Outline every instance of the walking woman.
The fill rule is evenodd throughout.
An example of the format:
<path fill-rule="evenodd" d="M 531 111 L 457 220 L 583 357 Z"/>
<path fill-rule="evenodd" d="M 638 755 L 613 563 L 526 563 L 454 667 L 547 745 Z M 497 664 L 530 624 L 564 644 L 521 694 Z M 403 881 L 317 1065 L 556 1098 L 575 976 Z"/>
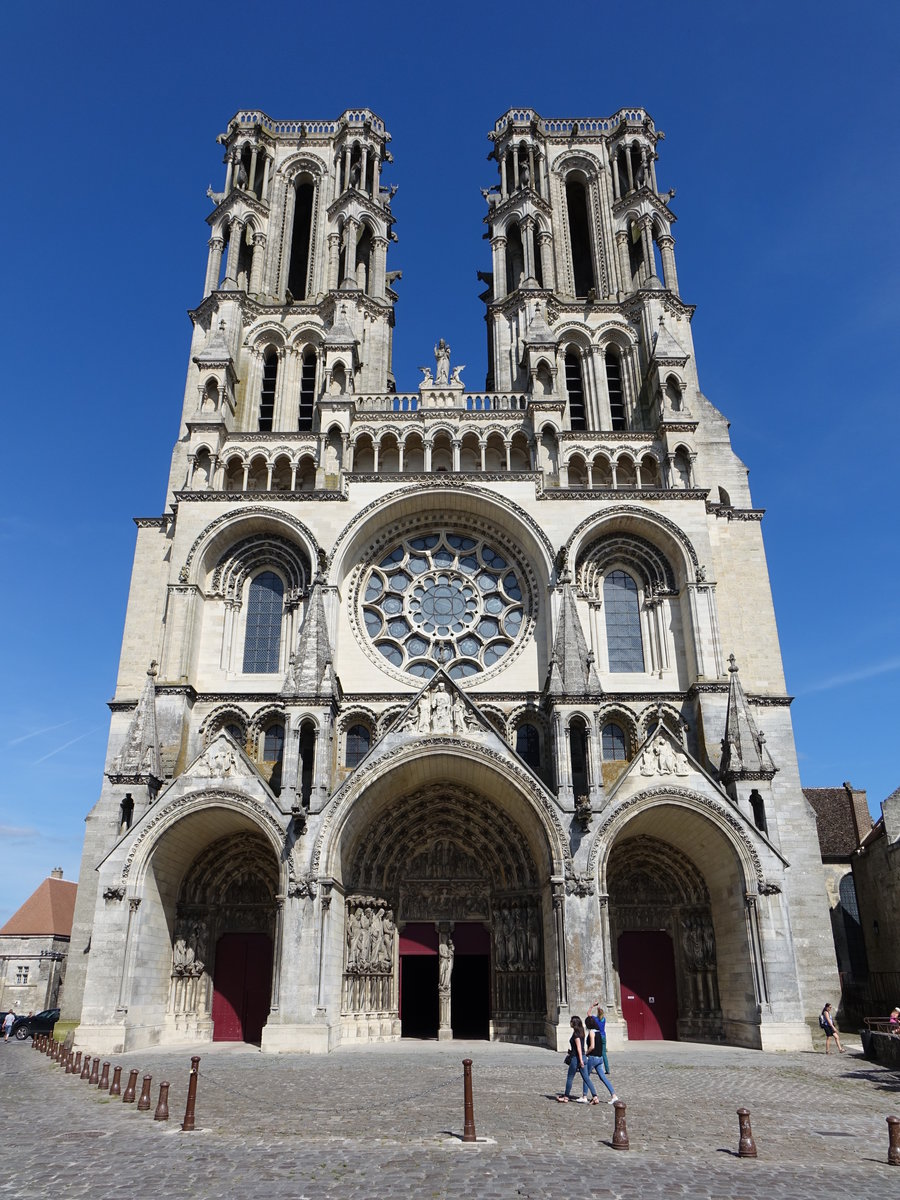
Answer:
<path fill-rule="evenodd" d="M 832 1004 L 826 1003 L 821 1012 L 819 1022 L 825 1034 L 826 1041 L 825 1050 L 826 1054 L 830 1053 L 829 1048 L 829 1042 L 833 1038 L 841 1055 L 844 1051 L 832 1015 Z"/>
<path fill-rule="evenodd" d="M 570 1039 L 570 1051 L 568 1057 L 568 1072 L 564 1094 L 557 1095 L 557 1101 L 561 1103 L 568 1103 L 571 1098 L 571 1086 L 576 1073 L 580 1073 L 583 1081 L 590 1092 L 592 1098 L 588 1103 L 599 1104 L 599 1100 L 594 1086 L 590 1078 L 586 1064 L 585 1051 L 585 1031 L 580 1017 L 572 1016 L 570 1023 L 573 1033 Z M 583 1096 L 579 1102 L 587 1102 Z"/>
<path fill-rule="evenodd" d="M 587 1026 L 586 1055 L 586 1063 L 589 1076 L 592 1071 L 596 1070 L 598 1077 L 611 1095 L 607 1103 L 612 1104 L 619 1098 L 608 1076 L 608 1065 L 605 1060 L 605 1046 L 602 1037 L 599 1018 L 589 1015 L 586 1020 Z M 587 1095 L 583 1091 L 583 1097 Z"/>

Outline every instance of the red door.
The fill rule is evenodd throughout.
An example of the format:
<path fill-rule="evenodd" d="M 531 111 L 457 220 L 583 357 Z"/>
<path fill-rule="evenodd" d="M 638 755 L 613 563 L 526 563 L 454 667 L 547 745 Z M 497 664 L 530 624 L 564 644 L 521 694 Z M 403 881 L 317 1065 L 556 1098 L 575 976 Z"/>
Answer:
<path fill-rule="evenodd" d="M 268 935 L 256 933 L 244 934 L 224 934 L 217 943 L 212 1014 L 214 1028 L 213 1041 L 241 1041 L 259 1044 L 270 1006 L 272 971 L 272 943 Z"/>
<path fill-rule="evenodd" d="M 670 936 L 663 931 L 630 931 L 619 935 L 618 952 L 622 1012 L 627 1026 L 629 1040 L 645 1040 L 676 1039 L 677 1004 L 673 947 Z"/>

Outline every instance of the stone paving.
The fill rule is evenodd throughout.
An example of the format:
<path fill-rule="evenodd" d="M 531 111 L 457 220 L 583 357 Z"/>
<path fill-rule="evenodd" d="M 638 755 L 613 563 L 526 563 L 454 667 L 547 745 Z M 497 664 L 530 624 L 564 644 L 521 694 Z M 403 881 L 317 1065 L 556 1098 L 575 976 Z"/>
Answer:
<path fill-rule="evenodd" d="M 612 1150 L 613 1108 L 554 1102 L 566 1076 L 562 1056 L 543 1049 L 480 1042 L 418 1043 L 342 1049 L 329 1056 L 264 1056 L 251 1047 L 218 1045 L 201 1047 L 196 1133 L 180 1132 L 192 1048 L 141 1051 L 112 1058 L 123 1066 L 123 1086 L 131 1067 L 153 1076 L 153 1108 L 162 1078 L 171 1082 L 169 1123 L 160 1123 L 64 1072 L 25 1043 L 0 1044 L 0 1094 L 5 1130 L 4 1172 L 0 1173 L 0 1196 L 118 1198 L 169 1196 L 342 1200 L 408 1195 L 425 1200 L 538 1200 L 545 1197 L 669 1197 L 805 1200 L 855 1193 L 869 1200 L 900 1195 L 900 1167 L 887 1166 L 887 1115 L 900 1114 L 900 1074 L 866 1061 L 852 1041 L 846 1055 L 775 1054 L 683 1043 L 635 1043 L 615 1053 L 610 1064 L 617 1091 L 627 1103 L 628 1153 Z M 489 1141 L 463 1146 L 462 1058 L 473 1058 L 476 1133 Z M 737 1107 L 749 1108 L 759 1159 L 739 1160 Z"/>

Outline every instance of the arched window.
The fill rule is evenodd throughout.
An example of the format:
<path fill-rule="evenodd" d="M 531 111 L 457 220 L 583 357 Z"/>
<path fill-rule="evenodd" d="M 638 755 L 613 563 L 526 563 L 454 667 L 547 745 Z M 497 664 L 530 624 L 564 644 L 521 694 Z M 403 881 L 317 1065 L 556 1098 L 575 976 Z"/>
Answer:
<path fill-rule="evenodd" d="M 307 720 L 301 724 L 299 742 L 300 763 L 301 803 L 308 808 L 310 803 L 314 773 L 315 747 L 315 727 L 312 722 Z"/>
<path fill-rule="evenodd" d="M 630 221 L 628 227 L 628 242 L 629 266 L 631 274 L 631 288 L 637 288 L 644 279 L 646 272 L 645 268 L 644 249 L 641 229 L 637 222 Z"/>
<path fill-rule="evenodd" d="M 627 745 L 624 731 L 618 724 L 610 722 L 604 725 L 602 731 L 602 755 L 604 761 L 621 761 L 627 759 Z"/>
<path fill-rule="evenodd" d="M 605 577 L 603 592 L 607 639 L 608 660 L 610 672 L 639 672 L 644 670 L 644 661 L 637 585 L 630 575 L 621 570 L 614 570 Z"/>
<path fill-rule="evenodd" d="M 288 274 L 288 289 L 296 302 L 307 299 L 309 286 L 309 268 L 314 191 L 314 185 L 308 181 L 298 182 L 295 191 L 295 200 L 291 242 L 290 262 Z"/>
<path fill-rule="evenodd" d="M 570 424 L 572 430 L 586 430 L 585 400 L 580 353 L 574 348 L 570 348 L 565 355 L 565 375 L 569 404 Z"/>
<path fill-rule="evenodd" d="M 285 736 L 284 726 L 280 723 L 274 723 L 265 730 L 263 746 L 263 762 L 278 762 L 282 761 Z"/>
<path fill-rule="evenodd" d="M 626 420 L 621 361 L 618 351 L 612 347 L 608 347 L 605 358 L 606 374 L 612 429 L 616 431 L 626 429 Z"/>
<path fill-rule="evenodd" d="M 364 724 L 355 724 L 347 731 L 346 738 L 344 764 L 348 767 L 355 767 L 359 764 L 369 751 L 371 743 L 371 732 Z"/>
<path fill-rule="evenodd" d="M 524 723 L 518 727 L 516 735 L 516 752 L 530 768 L 536 772 L 540 772 L 541 766 L 540 736 L 537 728 L 529 723 Z"/>
<path fill-rule="evenodd" d="M 258 426 L 260 431 L 267 432 L 272 431 L 273 425 L 276 390 L 278 367 L 278 357 L 277 352 L 273 347 L 266 351 L 264 360 L 262 385 L 260 397 Z"/>
<path fill-rule="evenodd" d="M 587 730 L 584 720 L 579 717 L 574 717 L 571 722 L 569 727 L 570 759 L 573 791 L 575 799 L 589 792 L 587 738 Z"/>
<path fill-rule="evenodd" d="M 245 742 L 245 737 L 244 730 L 236 722 L 230 722 L 223 725 L 224 730 L 239 746 L 243 747 Z"/>
<path fill-rule="evenodd" d="M 524 251 L 520 228 L 517 223 L 511 223 L 507 230 L 506 261 L 506 286 L 507 294 L 514 292 L 519 286 L 524 273 Z"/>
<path fill-rule="evenodd" d="M 566 197 L 575 291 L 576 297 L 586 297 L 596 286 L 591 245 L 587 189 L 580 180 L 571 178 L 566 182 Z"/>
<path fill-rule="evenodd" d="M 310 348 L 305 351 L 302 359 L 298 419 L 298 431 L 311 431 L 313 427 L 313 418 L 317 361 L 315 351 Z"/>
<path fill-rule="evenodd" d="M 266 571 L 253 578 L 249 587 L 247 609 L 247 620 L 244 647 L 243 670 L 247 673 L 276 673 L 279 668 L 283 598 L 283 582 L 274 572 Z"/>

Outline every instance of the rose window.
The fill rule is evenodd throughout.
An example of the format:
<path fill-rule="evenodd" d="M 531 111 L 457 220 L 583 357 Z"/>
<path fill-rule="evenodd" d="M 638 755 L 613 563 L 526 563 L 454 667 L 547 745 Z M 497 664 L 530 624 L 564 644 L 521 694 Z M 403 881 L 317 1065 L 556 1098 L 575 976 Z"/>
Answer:
<path fill-rule="evenodd" d="M 407 539 L 397 545 L 365 574 L 362 590 L 362 612 L 365 629 L 372 643 L 390 666 L 424 679 L 432 676 L 439 665 L 445 668 L 453 679 L 461 679 L 483 673 L 501 660 L 519 636 L 526 618 L 519 570 L 507 556 L 483 539 L 455 534 L 437 533 Z"/>

